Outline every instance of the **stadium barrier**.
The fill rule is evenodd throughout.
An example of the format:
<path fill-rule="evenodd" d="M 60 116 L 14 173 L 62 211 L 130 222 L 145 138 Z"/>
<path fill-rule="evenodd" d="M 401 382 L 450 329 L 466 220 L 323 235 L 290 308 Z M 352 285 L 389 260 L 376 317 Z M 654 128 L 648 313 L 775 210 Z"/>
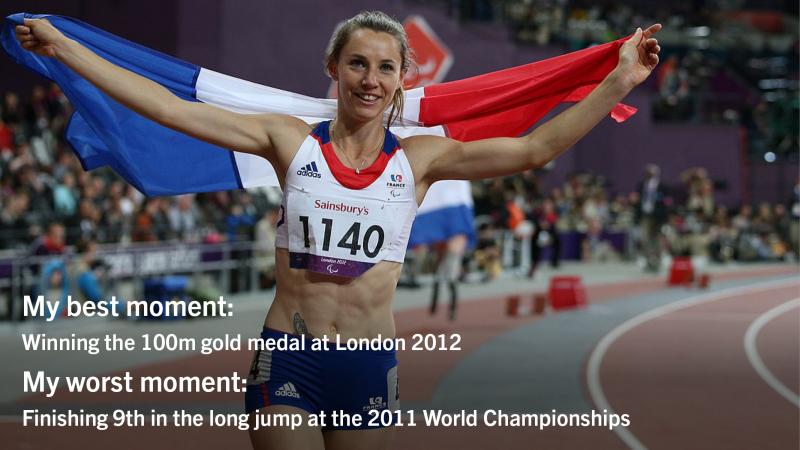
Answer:
<path fill-rule="evenodd" d="M 185 275 L 199 282 L 201 286 L 213 286 L 210 291 L 229 293 L 258 290 L 259 284 L 259 273 L 270 262 L 258 254 L 263 250 L 263 244 L 252 242 L 236 242 L 232 243 L 184 243 L 132 244 L 124 246 L 108 244 L 98 246 L 95 268 L 99 268 L 102 290 L 105 296 L 118 295 L 122 297 L 143 299 L 146 280 L 171 275 Z M 48 265 L 57 262 L 62 263 L 71 279 L 75 274 L 73 269 L 81 256 L 70 250 L 63 255 L 43 256 L 34 256 L 21 252 L 8 251 L 0 253 L 0 320 L 21 320 L 24 295 L 53 294 L 53 285 L 42 278 Z M 78 287 L 73 279 L 62 288 L 74 297 L 78 295 Z"/>

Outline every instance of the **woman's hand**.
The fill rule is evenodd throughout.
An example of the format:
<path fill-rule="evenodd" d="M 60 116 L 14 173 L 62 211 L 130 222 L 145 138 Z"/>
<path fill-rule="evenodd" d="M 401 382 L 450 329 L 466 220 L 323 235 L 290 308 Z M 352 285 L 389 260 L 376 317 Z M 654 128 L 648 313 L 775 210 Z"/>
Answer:
<path fill-rule="evenodd" d="M 652 37 L 662 28 L 661 24 L 655 24 L 644 30 L 638 28 L 632 37 L 625 42 L 620 48 L 618 65 L 615 70 L 621 81 L 630 89 L 643 82 L 650 74 L 659 62 L 659 58 L 658 54 L 661 49 L 656 39 Z"/>
<path fill-rule="evenodd" d="M 17 39 L 23 48 L 44 57 L 56 57 L 56 44 L 61 40 L 65 39 L 64 35 L 54 27 L 45 19 L 24 19 L 24 25 L 19 25 L 15 27 L 15 34 Z"/>

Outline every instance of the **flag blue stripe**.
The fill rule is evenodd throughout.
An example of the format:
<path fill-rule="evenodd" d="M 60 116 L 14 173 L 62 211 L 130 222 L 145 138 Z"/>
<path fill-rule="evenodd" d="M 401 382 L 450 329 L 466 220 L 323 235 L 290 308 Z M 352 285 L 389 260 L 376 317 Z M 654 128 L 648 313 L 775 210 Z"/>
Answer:
<path fill-rule="evenodd" d="M 167 128 L 141 116 L 112 99 L 55 59 L 40 57 L 21 48 L 14 36 L 14 26 L 23 22 L 23 18 L 46 18 L 67 36 L 114 63 L 157 82 L 185 100 L 196 101 L 196 81 L 200 71 L 199 67 L 123 39 L 74 19 L 49 15 L 44 16 L 19 13 L 7 17 L 0 31 L 0 44 L 13 60 L 58 83 L 76 110 L 67 128 L 67 139 L 86 170 L 108 165 L 143 193 L 152 196 L 237 189 L 242 187 L 235 161 L 231 154 L 223 149 Z"/>
<path fill-rule="evenodd" d="M 66 128 L 66 137 L 68 142 L 71 146 L 83 149 L 82 151 L 73 150 L 80 162 L 83 170 L 87 171 L 102 167 L 109 165 L 109 161 L 103 154 L 95 152 L 91 149 L 101 147 L 103 143 L 93 141 L 94 135 L 82 135 L 80 131 L 85 124 L 78 114 L 72 114 L 68 120 Z M 80 126 L 77 122 L 81 122 Z"/>
<path fill-rule="evenodd" d="M 474 247 L 476 240 L 476 236 L 473 221 L 474 213 L 472 208 L 467 205 L 457 205 L 434 210 L 426 213 L 419 214 L 414 221 L 410 234 L 408 248 L 420 245 L 428 245 L 445 241 L 456 235 L 462 234 L 467 235 L 470 249 Z"/>

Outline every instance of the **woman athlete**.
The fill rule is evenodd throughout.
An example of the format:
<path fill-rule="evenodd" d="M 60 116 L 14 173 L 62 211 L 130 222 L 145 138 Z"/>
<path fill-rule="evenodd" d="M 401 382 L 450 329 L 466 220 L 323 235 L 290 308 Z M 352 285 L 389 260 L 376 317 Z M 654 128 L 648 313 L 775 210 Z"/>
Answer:
<path fill-rule="evenodd" d="M 276 242 L 276 297 L 265 318 L 263 337 L 310 337 L 335 339 L 389 337 L 395 336 L 392 305 L 411 222 L 430 185 L 444 179 L 476 179 L 504 176 L 543 166 L 576 143 L 637 85 L 646 79 L 657 64 L 660 47 L 652 36 L 662 28 L 657 24 L 637 32 L 620 47 L 618 66 L 583 100 L 521 138 L 496 138 L 464 143 L 442 137 L 418 136 L 398 139 L 385 128 L 387 109 L 389 125 L 402 111 L 402 81 L 411 63 L 407 38 L 401 25 L 381 12 L 364 12 L 342 23 L 334 32 L 326 53 L 325 70 L 339 84 L 336 119 L 311 126 L 295 117 L 275 114 L 240 114 L 201 103 L 181 100 L 160 85 L 113 65 L 62 34 L 45 20 L 27 20 L 14 31 L 24 49 L 61 61 L 122 104 L 163 125 L 228 149 L 260 155 L 276 169 L 284 195 Z M 251 368 L 246 402 L 252 423 L 258 414 L 289 413 L 308 414 L 342 409 L 350 414 L 397 408 L 396 360 L 394 351 L 258 352 Z M 256 449 L 373 449 L 389 447 L 393 427 L 305 427 L 301 429 L 274 427 L 249 432 Z"/>

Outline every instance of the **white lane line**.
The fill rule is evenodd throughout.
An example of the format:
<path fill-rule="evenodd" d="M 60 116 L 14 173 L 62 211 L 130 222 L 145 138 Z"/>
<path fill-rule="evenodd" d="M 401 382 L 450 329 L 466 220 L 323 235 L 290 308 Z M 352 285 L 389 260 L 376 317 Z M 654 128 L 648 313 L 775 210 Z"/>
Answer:
<path fill-rule="evenodd" d="M 765 365 L 758 352 L 756 343 L 758 335 L 762 328 L 769 322 L 782 314 L 800 306 L 800 298 L 796 298 L 773 308 L 758 317 L 747 329 L 744 339 L 744 349 L 749 361 L 755 370 L 767 384 L 783 397 L 796 406 L 800 408 L 800 395 L 796 394 L 773 375 L 773 374 Z"/>
<path fill-rule="evenodd" d="M 626 333 L 646 322 L 682 309 L 727 298 L 733 296 L 739 296 L 766 290 L 777 289 L 799 284 L 796 279 L 764 282 L 748 286 L 728 288 L 720 291 L 691 297 L 647 311 L 630 319 L 618 326 L 602 338 L 592 352 L 587 367 L 587 383 L 591 397 L 598 410 L 606 410 L 610 413 L 615 413 L 604 393 L 599 376 L 600 367 L 605 354 L 614 342 Z M 626 427 L 615 427 L 614 431 L 624 443 L 634 450 L 644 450 L 648 448 Z"/>

